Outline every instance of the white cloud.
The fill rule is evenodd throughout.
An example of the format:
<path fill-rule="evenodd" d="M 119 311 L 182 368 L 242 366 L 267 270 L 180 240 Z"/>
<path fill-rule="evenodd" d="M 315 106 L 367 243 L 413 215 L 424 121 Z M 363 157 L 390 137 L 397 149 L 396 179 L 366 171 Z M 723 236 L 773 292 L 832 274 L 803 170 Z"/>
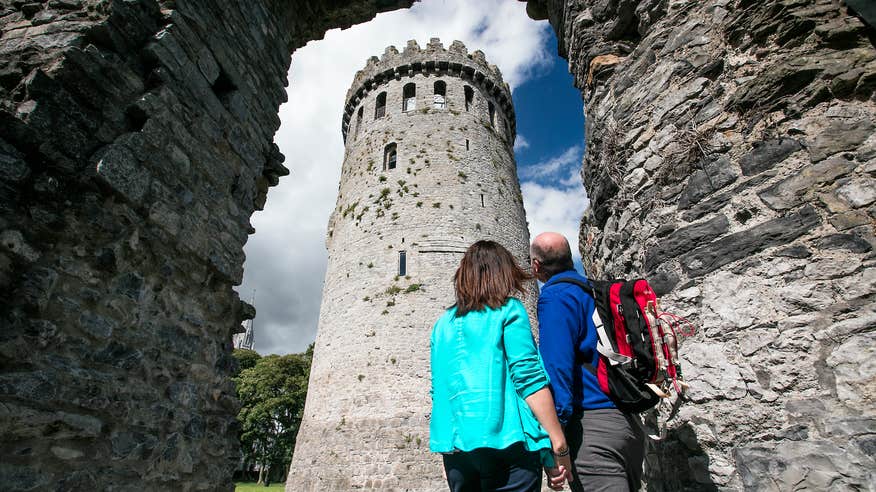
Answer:
<path fill-rule="evenodd" d="M 581 260 L 578 248 L 578 236 L 580 220 L 589 202 L 579 176 L 580 165 L 583 151 L 581 146 L 576 145 L 565 150 L 561 154 L 544 160 L 536 164 L 522 167 L 520 171 L 522 194 L 531 236 L 550 231 L 562 233 L 569 240 L 575 264 L 580 267 Z"/>
<path fill-rule="evenodd" d="M 513 149 L 516 152 L 520 150 L 528 148 L 530 145 L 527 139 L 523 135 L 518 133 L 516 136 L 514 144 Z"/>
<path fill-rule="evenodd" d="M 257 231 L 247 244 L 244 280 L 238 292 L 248 301 L 253 289 L 257 289 L 255 329 L 256 349 L 262 353 L 285 353 L 303 351 L 315 337 L 326 259 L 324 240 L 329 214 L 335 205 L 343 153 L 340 127 L 345 94 L 357 70 L 363 68 L 368 57 L 381 55 L 389 44 L 403 49 L 408 39 L 416 39 L 423 48 L 431 37 L 439 37 L 447 48 L 454 39 L 462 40 L 471 51 L 482 49 L 490 62 L 498 66 L 512 89 L 550 65 L 554 56 L 547 52 L 548 23 L 531 21 L 525 14 L 525 3 L 505 0 L 426 0 L 409 9 L 378 15 L 373 21 L 347 29 L 329 31 L 323 40 L 310 43 L 294 53 L 289 75 L 288 102 L 280 108 L 281 126 L 275 138 L 292 173 L 269 192 L 265 211 L 254 214 L 252 222 Z"/>
<path fill-rule="evenodd" d="M 535 164 L 524 166 L 521 170 L 520 175 L 523 180 L 530 179 L 534 180 L 557 179 L 562 179 L 566 186 L 570 185 L 575 179 L 570 180 L 570 175 L 577 175 L 581 163 L 582 153 L 582 147 L 578 144 L 567 149 L 559 155 L 546 159 Z M 580 184 L 580 178 L 576 181 Z"/>

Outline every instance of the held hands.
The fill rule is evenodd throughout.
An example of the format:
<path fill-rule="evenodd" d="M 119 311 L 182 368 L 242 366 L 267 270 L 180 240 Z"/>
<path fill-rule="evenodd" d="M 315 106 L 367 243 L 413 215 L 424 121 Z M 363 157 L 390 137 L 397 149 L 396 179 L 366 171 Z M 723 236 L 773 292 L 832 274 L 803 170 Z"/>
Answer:
<path fill-rule="evenodd" d="M 556 467 L 544 467 L 548 480 L 548 485 L 552 490 L 564 490 L 564 482 L 572 480 L 572 468 L 568 448 L 559 452 L 555 452 L 554 456 Z"/>

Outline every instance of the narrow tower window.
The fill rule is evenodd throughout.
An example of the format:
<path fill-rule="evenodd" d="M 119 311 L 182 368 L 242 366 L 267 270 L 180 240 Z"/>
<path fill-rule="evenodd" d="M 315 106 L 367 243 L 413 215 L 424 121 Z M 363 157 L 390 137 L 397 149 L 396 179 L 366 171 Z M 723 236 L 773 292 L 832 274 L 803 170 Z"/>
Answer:
<path fill-rule="evenodd" d="M 482 207 L 485 207 L 485 201 L 484 194 L 480 194 L 481 204 Z"/>
<path fill-rule="evenodd" d="M 384 117 L 386 113 L 386 92 L 383 92 L 378 95 L 376 99 L 375 114 L 375 119 L 378 119 Z"/>
<path fill-rule="evenodd" d="M 358 137 L 362 124 L 363 117 L 364 107 L 360 107 L 357 114 L 356 123 L 355 135 Z"/>
<path fill-rule="evenodd" d="M 467 152 L 469 149 L 470 151 L 469 146 L 469 141 L 467 138 L 465 142 Z"/>
<path fill-rule="evenodd" d="M 488 102 L 488 106 L 489 118 L 491 127 L 495 127 L 495 110 L 494 106 L 492 102 Z"/>
<path fill-rule="evenodd" d="M 416 109 L 416 87 L 414 83 L 407 83 L 403 88 L 403 104 L 402 109 L 404 112 L 411 111 Z"/>
<path fill-rule="evenodd" d="M 433 107 L 437 109 L 445 109 L 446 101 L 445 97 L 446 95 L 446 86 L 445 82 L 439 80 L 434 83 Z"/>
<path fill-rule="evenodd" d="M 472 88 L 466 85 L 464 88 L 465 104 L 465 111 L 469 111 L 473 103 L 474 94 Z"/>
<path fill-rule="evenodd" d="M 404 251 L 399 251 L 399 262 L 398 275 L 401 276 L 405 276 L 406 274 L 406 252 Z"/>
<path fill-rule="evenodd" d="M 384 152 L 384 170 L 390 170 L 396 168 L 397 155 L 397 147 L 395 143 L 391 143 L 386 146 Z"/>

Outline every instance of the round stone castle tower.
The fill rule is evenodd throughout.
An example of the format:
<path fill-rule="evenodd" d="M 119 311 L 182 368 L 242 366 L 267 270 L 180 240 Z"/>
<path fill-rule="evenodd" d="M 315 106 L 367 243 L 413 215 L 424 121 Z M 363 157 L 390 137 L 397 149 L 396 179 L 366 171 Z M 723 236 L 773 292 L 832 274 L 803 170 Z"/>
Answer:
<path fill-rule="evenodd" d="M 429 337 L 432 324 L 454 300 L 452 277 L 465 249 L 477 239 L 494 239 L 506 247 L 526 266 L 529 238 L 512 148 L 515 135 L 515 118 L 509 87 L 480 50 L 469 54 L 464 44 L 455 40 L 447 50 L 433 37 L 424 50 L 411 40 L 401 54 L 391 45 L 380 59 L 373 56 L 357 74 L 347 95 L 342 129 L 346 145 L 337 205 L 330 218 L 327 237 L 328 263 L 308 395 L 286 491 L 315 491 L 364 489 L 445 490 L 438 458 L 428 452 L 428 426 L 430 410 Z"/>

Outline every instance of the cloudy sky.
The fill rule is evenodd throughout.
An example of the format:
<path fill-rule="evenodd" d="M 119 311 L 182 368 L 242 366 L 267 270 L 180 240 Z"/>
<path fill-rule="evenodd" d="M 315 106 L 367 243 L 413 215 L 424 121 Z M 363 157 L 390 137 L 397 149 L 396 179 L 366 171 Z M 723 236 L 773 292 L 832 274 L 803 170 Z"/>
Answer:
<path fill-rule="evenodd" d="M 370 55 L 380 56 L 389 44 L 402 49 L 410 38 L 425 46 L 430 37 L 439 37 L 447 48 L 454 39 L 462 40 L 471 52 L 479 48 L 501 70 L 512 91 L 518 121 L 515 151 L 531 235 L 552 229 L 568 236 L 577 257 L 577 225 L 588 201 L 578 174 L 583 150 L 583 120 L 580 96 L 567 72 L 565 61 L 556 55 L 556 41 L 547 21 L 534 22 L 525 15 L 525 3 L 509 0 L 424 0 L 408 10 L 379 14 L 373 21 L 344 30 L 328 31 L 324 40 L 314 41 L 294 53 L 289 74 L 288 102 L 280 108 L 281 126 L 275 138 L 292 173 L 269 191 L 265 209 L 251 218 L 256 231 L 247 244 L 244 280 L 239 290 L 242 299 L 249 300 L 255 292 L 255 349 L 262 354 L 301 352 L 315 339 L 327 253 L 324 245 L 328 216 L 335 205 L 343 153 L 340 129 L 344 98 L 356 71 L 362 68 Z"/>

